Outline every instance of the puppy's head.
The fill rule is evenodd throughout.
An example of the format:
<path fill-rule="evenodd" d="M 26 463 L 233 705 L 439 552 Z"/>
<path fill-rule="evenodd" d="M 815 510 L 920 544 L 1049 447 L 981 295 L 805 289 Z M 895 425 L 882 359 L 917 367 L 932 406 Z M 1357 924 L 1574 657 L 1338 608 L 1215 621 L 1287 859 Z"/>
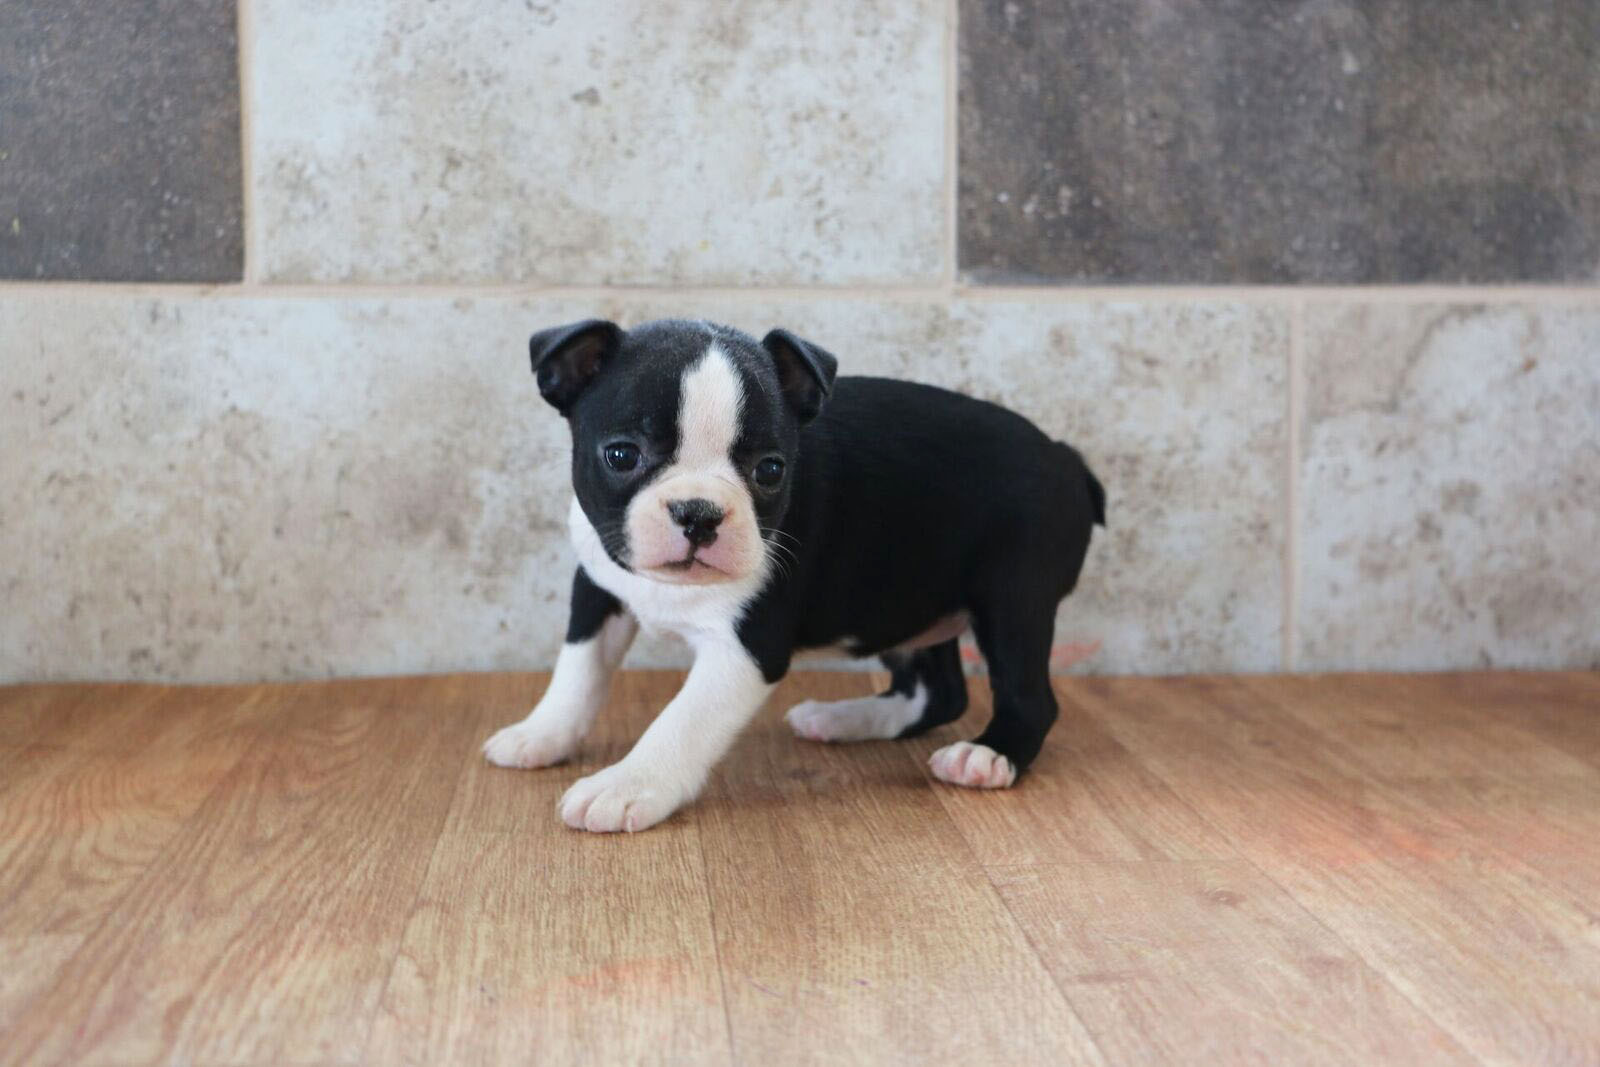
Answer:
<path fill-rule="evenodd" d="M 667 319 L 625 331 L 611 322 L 591 320 L 539 332 L 530 341 L 533 367 L 542 396 L 568 419 L 573 437 L 573 483 L 577 499 L 612 560 L 628 570 L 668 584 L 703 584 L 747 579 L 763 567 L 770 538 L 785 513 L 798 460 L 799 428 L 818 413 L 833 383 L 837 363 L 830 354 L 782 330 L 772 330 L 761 342 L 730 327 Z"/>

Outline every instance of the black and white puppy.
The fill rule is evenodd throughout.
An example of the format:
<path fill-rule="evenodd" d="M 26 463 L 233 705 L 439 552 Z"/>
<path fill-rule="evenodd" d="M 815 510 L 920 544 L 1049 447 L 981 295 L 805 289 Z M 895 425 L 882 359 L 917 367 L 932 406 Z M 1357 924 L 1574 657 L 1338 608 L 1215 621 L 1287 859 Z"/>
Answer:
<path fill-rule="evenodd" d="M 795 706 L 786 717 L 798 735 L 818 742 L 910 737 L 959 717 L 968 702 L 957 641 L 970 626 L 989 667 L 995 715 L 977 739 L 941 747 L 931 758 L 932 773 L 948 783 L 983 788 L 1009 787 L 1035 757 L 1058 712 L 1048 676 L 1056 606 L 1074 588 L 1095 523 L 1104 524 L 1104 492 L 1077 452 L 1007 409 L 930 386 L 877 378 L 837 378 L 833 355 L 781 329 L 759 341 L 737 330 L 704 322 L 660 320 L 626 331 L 611 322 L 592 320 L 537 333 L 530 343 L 540 393 L 569 421 L 573 443 L 570 530 L 578 559 L 566 636 L 548 690 L 527 718 L 496 733 L 485 745 L 486 758 L 500 766 L 533 768 L 571 757 L 604 703 L 610 677 L 641 625 L 682 635 L 695 655 L 685 684 L 623 760 L 573 784 L 559 803 L 566 824 L 591 831 L 642 830 L 696 797 L 711 770 L 803 650 L 829 649 L 882 658 L 893 674 L 890 690 L 878 697 Z"/>

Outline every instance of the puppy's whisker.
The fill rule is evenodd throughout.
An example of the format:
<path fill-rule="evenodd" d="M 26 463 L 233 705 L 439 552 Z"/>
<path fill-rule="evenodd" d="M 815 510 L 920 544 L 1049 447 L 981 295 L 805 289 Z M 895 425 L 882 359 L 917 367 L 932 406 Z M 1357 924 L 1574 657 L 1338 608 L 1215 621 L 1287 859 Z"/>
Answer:
<path fill-rule="evenodd" d="M 793 549 L 775 540 L 769 540 L 764 543 L 773 551 L 779 553 L 797 562 L 798 562 L 798 555 Z"/>
<path fill-rule="evenodd" d="M 762 534 L 775 538 L 784 538 L 791 542 L 795 548 L 801 547 L 801 543 L 798 538 L 780 529 L 761 527 L 760 529 Z"/>
<path fill-rule="evenodd" d="M 767 549 L 766 557 L 777 572 L 786 581 L 793 579 L 795 570 L 798 565 L 798 560 L 793 553 L 774 542 L 764 542 Z"/>

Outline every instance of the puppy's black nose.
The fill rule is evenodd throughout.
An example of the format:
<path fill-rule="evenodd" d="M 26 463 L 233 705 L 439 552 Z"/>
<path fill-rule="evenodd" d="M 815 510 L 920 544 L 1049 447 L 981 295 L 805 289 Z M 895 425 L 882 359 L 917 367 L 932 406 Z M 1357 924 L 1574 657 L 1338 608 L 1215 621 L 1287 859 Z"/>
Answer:
<path fill-rule="evenodd" d="M 724 518 L 724 511 L 710 501 L 700 498 L 668 502 L 667 509 L 672 519 L 681 526 L 688 541 L 696 548 L 712 544 L 717 538 L 716 528 Z"/>

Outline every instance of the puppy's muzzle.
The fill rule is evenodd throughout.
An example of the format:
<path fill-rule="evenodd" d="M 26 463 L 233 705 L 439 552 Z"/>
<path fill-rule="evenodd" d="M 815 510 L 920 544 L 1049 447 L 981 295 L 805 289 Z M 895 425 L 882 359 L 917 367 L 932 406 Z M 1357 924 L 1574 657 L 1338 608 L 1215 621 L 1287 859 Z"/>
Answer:
<path fill-rule="evenodd" d="M 687 541 L 696 549 L 710 545 L 718 538 L 717 528 L 726 516 L 723 509 L 702 497 L 685 500 L 673 500 L 666 505 L 671 519 L 680 526 Z"/>

